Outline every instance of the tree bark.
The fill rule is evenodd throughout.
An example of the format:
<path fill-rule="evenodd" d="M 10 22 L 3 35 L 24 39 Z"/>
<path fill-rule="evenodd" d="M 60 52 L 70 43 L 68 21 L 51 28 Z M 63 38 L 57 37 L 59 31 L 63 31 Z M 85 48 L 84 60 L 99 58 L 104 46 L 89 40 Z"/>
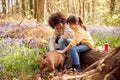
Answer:
<path fill-rule="evenodd" d="M 19 13 L 20 9 L 19 11 L 19 5 L 18 0 L 16 0 L 16 13 Z"/>
<path fill-rule="evenodd" d="M 79 14 L 81 17 L 81 0 L 79 0 Z"/>
<path fill-rule="evenodd" d="M 14 13 L 13 2 L 13 0 L 11 0 L 11 5 L 12 15 Z"/>
<path fill-rule="evenodd" d="M 88 1 L 88 13 L 90 13 L 90 3 Z"/>
<path fill-rule="evenodd" d="M 33 0 L 31 0 L 29 1 L 30 7 L 30 14 L 33 15 Z"/>
<path fill-rule="evenodd" d="M 46 0 L 46 7 L 48 14 L 51 14 L 52 10 L 51 11 L 50 0 Z"/>
<path fill-rule="evenodd" d="M 34 14 L 34 18 L 37 18 L 38 10 L 38 0 L 34 0 L 35 2 L 34 3 L 35 7 Z"/>
<path fill-rule="evenodd" d="M 88 65 L 89 66 L 103 57 L 108 53 L 106 52 L 99 52 L 94 50 L 90 50 L 90 51 L 83 53 L 79 53 L 80 57 L 80 60 L 82 65 Z"/>
<path fill-rule="evenodd" d="M 115 0 L 109 0 L 111 1 L 110 4 L 110 13 L 111 15 L 114 11 L 115 7 Z"/>
<path fill-rule="evenodd" d="M 39 4 L 38 7 L 38 12 L 37 17 L 38 15 L 37 20 L 39 21 L 43 21 L 44 19 L 44 7 L 45 1 L 43 0 L 39 0 L 38 3 Z"/>
<path fill-rule="evenodd" d="M 22 10 L 23 16 L 27 15 L 25 13 L 25 0 L 22 0 Z"/>
<path fill-rule="evenodd" d="M 92 20 L 94 26 L 95 13 L 94 14 L 95 9 L 94 11 L 95 7 L 95 2 L 96 1 L 92 0 L 92 16 L 93 20 L 92 18 L 93 22 Z"/>
<path fill-rule="evenodd" d="M 6 0 L 2 0 L 2 6 L 3 10 L 2 8 L 3 11 L 2 11 L 5 16 L 6 14 Z"/>
<path fill-rule="evenodd" d="M 69 4 L 69 0 L 65 1 L 67 2 L 67 12 L 69 15 L 70 9 Z"/>
<path fill-rule="evenodd" d="M 83 10 L 82 14 L 83 12 L 82 17 L 84 21 L 85 13 L 85 1 L 83 0 L 82 5 L 82 12 Z"/>
<path fill-rule="evenodd" d="M 80 57 L 80 61 L 81 65 L 85 65 L 89 66 L 103 57 L 108 53 L 106 52 L 100 52 L 93 50 L 89 50 L 91 51 L 88 51 L 84 53 L 79 53 Z M 66 63 L 67 66 L 70 67 L 72 63 L 71 64 L 70 54 L 68 52 L 68 59 Z"/>

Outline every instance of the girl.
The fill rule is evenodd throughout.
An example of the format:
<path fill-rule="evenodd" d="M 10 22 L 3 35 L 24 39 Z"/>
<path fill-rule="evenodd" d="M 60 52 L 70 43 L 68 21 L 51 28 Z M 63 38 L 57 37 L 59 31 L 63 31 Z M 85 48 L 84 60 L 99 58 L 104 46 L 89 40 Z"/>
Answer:
<path fill-rule="evenodd" d="M 63 53 L 64 53 L 69 50 L 70 50 L 70 54 L 72 63 L 72 68 L 79 72 L 81 71 L 80 67 L 80 63 L 79 54 L 78 53 L 84 52 L 94 48 L 94 42 L 90 34 L 87 30 L 85 26 L 83 24 L 82 19 L 81 21 L 80 17 L 77 17 L 73 15 L 72 15 L 68 17 L 67 22 L 67 23 L 71 29 L 75 32 L 75 34 L 72 40 L 67 47 L 62 50 L 58 50 L 58 52 Z"/>

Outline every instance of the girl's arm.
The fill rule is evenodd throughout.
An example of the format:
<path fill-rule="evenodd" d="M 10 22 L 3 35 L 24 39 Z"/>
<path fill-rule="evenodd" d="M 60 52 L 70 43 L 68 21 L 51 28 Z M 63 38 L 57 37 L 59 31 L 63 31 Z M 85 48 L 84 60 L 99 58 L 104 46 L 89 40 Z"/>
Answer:
<path fill-rule="evenodd" d="M 64 53 L 69 50 L 72 46 L 70 43 L 69 45 L 62 50 L 56 50 L 60 53 Z"/>

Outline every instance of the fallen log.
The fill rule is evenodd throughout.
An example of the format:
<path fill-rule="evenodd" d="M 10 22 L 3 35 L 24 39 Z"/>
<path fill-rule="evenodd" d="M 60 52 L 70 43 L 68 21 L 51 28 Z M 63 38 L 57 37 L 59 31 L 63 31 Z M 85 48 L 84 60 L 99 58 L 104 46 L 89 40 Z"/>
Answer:
<path fill-rule="evenodd" d="M 80 57 L 80 61 L 82 65 L 88 65 L 89 66 L 95 62 L 102 58 L 109 53 L 104 51 L 100 52 L 95 50 L 91 50 L 89 51 L 88 51 L 84 53 L 79 53 Z"/>
<path fill-rule="evenodd" d="M 87 68 L 87 71 L 85 68 L 85 72 L 84 70 L 81 74 L 77 75 L 72 75 L 74 76 L 69 75 L 65 76 L 63 75 L 62 77 L 58 77 L 57 80 L 120 80 L 120 47 L 119 47 L 114 50 L 105 54 L 106 55 L 100 54 L 101 56 L 99 58 L 95 56 L 97 58 L 92 58 L 92 56 L 89 57 L 91 61 L 87 62 L 90 64 L 93 62 L 95 62 Z M 89 54 L 90 55 L 93 55 L 93 53 L 90 54 L 88 52 L 83 55 L 81 56 L 85 56 L 84 57 Z M 96 62 L 93 61 L 98 60 Z M 95 52 L 94 54 L 96 54 Z M 88 59 L 87 57 L 86 59 Z M 91 77 L 93 78 L 90 78 Z"/>
<path fill-rule="evenodd" d="M 91 50 L 83 53 L 79 53 L 80 57 L 80 59 L 81 65 L 85 65 L 89 66 L 95 62 L 102 58 L 107 54 L 109 53 L 104 51 L 102 52 L 100 52 L 95 50 Z M 68 59 L 66 63 L 66 66 L 70 67 L 71 65 L 71 61 L 69 51 L 68 53 L 67 56 L 68 54 Z"/>

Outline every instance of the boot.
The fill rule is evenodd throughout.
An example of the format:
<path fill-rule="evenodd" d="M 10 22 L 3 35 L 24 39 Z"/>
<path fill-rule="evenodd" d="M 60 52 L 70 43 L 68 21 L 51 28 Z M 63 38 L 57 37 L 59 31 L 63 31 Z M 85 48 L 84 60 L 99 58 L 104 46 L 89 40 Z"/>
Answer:
<path fill-rule="evenodd" d="M 75 68 L 75 64 L 72 64 L 72 68 Z"/>
<path fill-rule="evenodd" d="M 74 71 L 75 71 L 75 64 L 72 64 L 71 70 Z"/>
<path fill-rule="evenodd" d="M 81 70 L 80 65 L 75 65 L 75 67 L 76 71 L 81 72 Z"/>
<path fill-rule="evenodd" d="M 80 65 L 78 65 L 72 64 L 72 71 L 82 72 L 81 71 Z"/>

